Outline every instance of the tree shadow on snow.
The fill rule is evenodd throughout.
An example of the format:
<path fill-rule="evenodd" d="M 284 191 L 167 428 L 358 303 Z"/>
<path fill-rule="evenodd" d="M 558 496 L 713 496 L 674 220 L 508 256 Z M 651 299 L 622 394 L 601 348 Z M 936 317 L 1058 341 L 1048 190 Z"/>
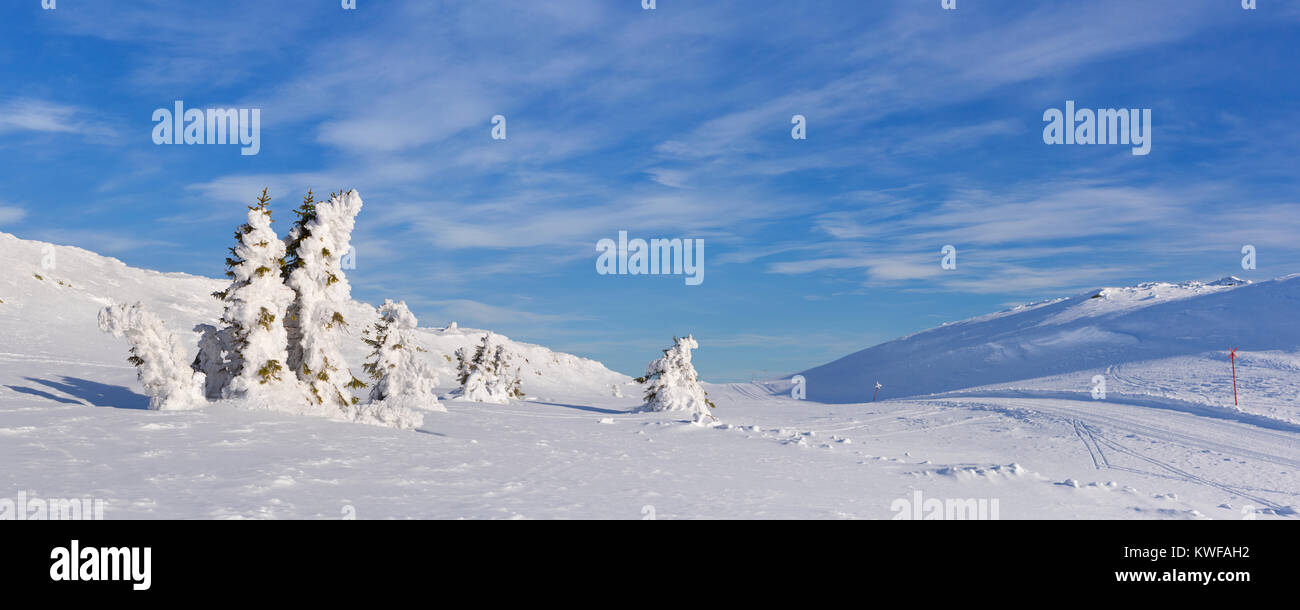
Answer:
<path fill-rule="evenodd" d="M 26 394 L 65 404 L 83 404 L 78 401 L 58 396 L 39 390 L 21 386 L 8 385 L 4 387 L 22 394 Z"/>
<path fill-rule="evenodd" d="M 77 398 L 93 406 L 143 410 L 148 408 L 149 400 L 146 396 L 139 394 L 128 388 L 121 386 L 110 385 L 79 378 L 63 376 L 57 381 L 25 377 L 26 380 L 54 389 Z M 16 391 L 43 396 L 60 402 L 69 403 L 76 402 L 67 399 L 54 396 L 38 390 L 8 386 Z"/>
<path fill-rule="evenodd" d="M 541 404 L 551 406 L 556 406 L 603 414 L 618 415 L 633 413 L 636 411 L 627 411 L 607 409 L 590 406 L 545 402 L 538 401 L 534 404 Z"/>

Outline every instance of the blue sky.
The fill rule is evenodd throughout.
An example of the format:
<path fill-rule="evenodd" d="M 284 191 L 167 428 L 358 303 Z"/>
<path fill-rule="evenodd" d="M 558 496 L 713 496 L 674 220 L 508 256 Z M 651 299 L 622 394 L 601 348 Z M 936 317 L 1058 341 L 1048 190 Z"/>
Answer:
<path fill-rule="evenodd" d="M 14 0 L 0 20 L 0 180 L 0 232 L 89 248 L 141 267 L 219 276 L 232 231 L 262 187 L 270 187 L 282 232 L 306 189 L 358 188 L 366 202 L 355 235 L 358 268 L 348 276 L 361 300 L 405 299 L 426 326 L 455 321 L 597 359 L 634 375 L 678 334 L 694 333 L 702 344 L 695 361 L 704 378 L 721 382 L 796 372 L 891 338 L 1018 303 L 1142 281 L 1208 280 L 1231 274 L 1258 280 L 1300 271 L 1298 202 L 1300 3 L 1265 0 L 1248 12 L 1235 0 L 1044 2 L 962 0 L 949 12 L 936 0 L 779 2 L 662 0 L 649 12 L 636 0 L 359 1 L 351 12 L 334 0 L 201 2 L 58 0 L 56 10 L 42 10 L 40 0 Z M 632 237 L 705 238 L 705 283 L 687 287 L 681 277 L 597 275 L 595 243 L 623 229 Z M 189 107 L 261 108 L 261 154 L 245 157 L 233 146 L 157 146 L 150 115 L 180 99 Z M 1070 100 L 1085 108 L 1152 108 L 1152 152 L 1134 157 L 1127 146 L 1046 146 L 1043 112 Z M 939 249 L 949 243 L 958 249 L 958 269 L 941 270 Z M 1258 248 L 1259 269 L 1240 269 L 1243 244 Z M 807 116 L 807 140 L 790 138 L 792 115 Z M 490 119 L 507 116 L 508 140 L 492 140 Z"/>

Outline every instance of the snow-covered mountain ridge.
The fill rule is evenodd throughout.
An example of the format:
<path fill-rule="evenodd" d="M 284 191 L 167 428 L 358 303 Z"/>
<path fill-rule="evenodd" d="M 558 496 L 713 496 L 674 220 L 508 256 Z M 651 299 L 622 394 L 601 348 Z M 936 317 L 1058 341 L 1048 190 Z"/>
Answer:
<path fill-rule="evenodd" d="M 1000 388 L 1073 392 L 1085 396 L 1092 392 L 1095 375 L 1105 376 L 1109 394 L 1171 399 L 1219 408 L 1233 408 L 1230 349 L 1239 348 L 1236 361 L 1241 409 L 1281 421 L 1300 423 L 1300 403 L 1292 390 L 1300 383 L 1300 316 L 1300 274 L 1252 284 L 1231 276 L 1215 282 L 1151 283 L 1089 291 L 1067 298 L 1040 302 L 941 326 L 871 347 L 806 371 L 808 399 L 826 402 L 869 401 L 877 381 L 884 385 L 880 396 L 891 398 Z"/>

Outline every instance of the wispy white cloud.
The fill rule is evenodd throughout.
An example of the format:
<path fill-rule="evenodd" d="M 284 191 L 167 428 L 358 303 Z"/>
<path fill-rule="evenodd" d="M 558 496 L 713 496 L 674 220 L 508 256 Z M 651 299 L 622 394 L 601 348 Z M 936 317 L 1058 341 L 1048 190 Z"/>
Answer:
<path fill-rule="evenodd" d="M 977 189 L 961 189 L 942 202 L 931 204 L 891 195 L 877 199 L 895 206 L 825 213 L 816 220 L 816 227 L 830 239 L 811 250 L 794 250 L 811 256 L 771 262 L 765 267 L 773 274 L 805 274 L 832 271 L 859 271 L 866 285 L 907 284 L 921 279 L 932 290 L 979 293 L 1035 293 L 1076 288 L 1119 276 L 1132 277 L 1172 263 L 1177 255 L 1215 253 L 1229 263 L 1243 243 L 1266 247 L 1276 252 L 1292 251 L 1300 226 L 1293 203 L 1260 203 L 1239 207 L 1221 205 L 1235 190 L 1229 183 L 1215 182 L 1200 184 L 1124 186 L 1095 180 L 1020 184 L 998 193 Z M 940 246 L 952 244 L 958 249 L 958 270 L 946 271 L 940 267 Z"/>
<path fill-rule="evenodd" d="M 178 84 L 186 84 L 189 91 L 234 85 L 246 80 L 261 66 L 286 57 L 296 45 L 305 41 L 305 32 L 321 23 L 330 13 L 294 8 L 292 18 L 285 18 L 283 5 L 252 0 L 233 0 L 229 2 L 175 2 L 171 0 L 138 0 L 128 3 L 94 2 L 77 4 L 74 10 L 62 11 L 48 27 L 73 35 L 98 38 L 120 46 L 133 55 L 127 80 L 134 86 L 175 91 Z"/>
<path fill-rule="evenodd" d="M 37 240 L 60 244 L 74 245 L 100 253 L 116 255 L 134 251 L 147 251 L 152 249 L 176 247 L 177 243 L 161 240 L 143 238 L 136 234 L 123 231 L 110 231 L 90 229 L 45 229 L 35 231 L 31 236 Z"/>
<path fill-rule="evenodd" d="M 102 138 L 114 136 L 116 132 L 104 122 L 94 117 L 91 111 L 75 106 L 31 98 L 11 98 L 0 102 L 0 133 L 15 132 L 64 133 L 96 138 Z"/>
<path fill-rule="evenodd" d="M 19 222 L 25 218 L 27 214 L 26 210 L 20 207 L 5 204 L 0 201 L 0 226 L 8 225 Z"/>
<path fill-rule="evenodd" d="M 969 15 L 958 24 L 910 7 L 880 7 L 878 20 L 856 38 L 851 48 L 809 48 L 806 59 L 826 54 L 818 60 L 844 67 L 838 78 L 808 86 L 791 86 L 755 106 L 748 95 L 744 105 L 708 118 L 691 131 L 665 140 L 655 149 L 666 158 L 695 161 L 730 159 L 729 171 L 750 175 L 765 167 L 750 156 L 772 154 L 765 142 L 787 130 L 792 114 L 807 116 L 811 142 L 820 131 L 858 132 L 896 115 L 948 108 L 987 98 L 1003 87 L 1063 73 L 1096 61 L 1179 41 L 1214 23 L 1208 12 L 1185 3 L 1163 2 L 1138 5 L 1120 0 L 1107 0 L 1084 5 L 1048 4 L 1006 14 Z M 1014 121 L 999 119 L 972 125 L 960 125 L 917 136 L 916 125 L 908 125 L 907 140 L 898 140 L 898 129 L 874 134 L 868 150 L 875 154 L 903 154 L 976 142 L 982 138 L 1013 133 L 1018 128 Z M 841 143 L 834 155 L 793 156 L 809 161 L 819 159 L 828 167 L 838 167 L 846 157 L 861 158 L 861 151 Z M 1064 23 L 1107 23 L 1108 27 L 1062 28 Z M 1164 26 L 1153 32 L 1147 21 L 1157 14 Z M 800 162 L 783 152 L 785 166 L 800 166 Z"/>
<path fill-rule="evenodd" d="M 513 308 L 495 305 L 468 299 L 453 299 L 449 300 L 416 300 L 415 303 L 435 311 L 437 316 L 448 321 L 455 321 L 462 326 L 497 328 L 518 324 L 561 323 L 587 320 L 587 317 L 561 314 L 540 314 Z"/>

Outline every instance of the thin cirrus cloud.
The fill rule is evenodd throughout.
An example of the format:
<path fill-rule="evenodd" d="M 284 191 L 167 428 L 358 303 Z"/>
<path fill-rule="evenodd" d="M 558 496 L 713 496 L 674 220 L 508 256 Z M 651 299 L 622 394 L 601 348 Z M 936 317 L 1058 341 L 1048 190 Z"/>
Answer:
<path fill-rule="evenodd" d="M 95 118 L 90 110 L 71 105 L 31 98 L 14 98 L 0 101 L 0 133 L 29 132 L 67 134 L 73 134 L 100 139 L 112 137 L 116 134 L 115 130 Z"/>
<path fill-rule="evenodd" d="M 479 325 L 487 327 L 521 323 L 561 323 L 583 321 L 591 318 L 565 314 L 540 314 L 524 310 L 489 304 L 469 299 L 452 299 L 448 300 L 438 300 L 418 301 L 422 304 L 430 307 L 440 314 L 439 319 L 457 321 L 458 325 Z"/>
<path fill-rule="evenodd" d="M 1222 183 L 1192 187 L 1134 187 L 1088 181 L 1017 187 L 1000 194 L 978 189 L 960 190 L 947 200 L 934 205 L 901 197 L 895 200 L 901 207 L 886 206 L 888 223 L 877 210 L 826 213 L 816 221 L 820 231 L 830 238 L 810 257 L 768 263 L 767 271 L 779 274 L 804 274 L 835 270 L 857 270 L 864 283 L 874 284 L 926 280 L 933 288 L 958 292 L 992 293 L 1014 290 L 1028 292 L 1067 289 L 1117 276 L 1133 276 L 1158 269 L 1170 255 L 1208 253 L 1228 259 L 1232 249 L 1246 242 L 1285 248 L 1300 228 L 1293 206 L 1283 203 L 1241 209 L 1215 206 L 1230 187 Z M 940 268 L 940 245 L 957 244 L 962 274 L 947 274 Z M 1078 261 L 1101 261 L 1109 255 L 1124 258 L 1124 264 L 1082 264 Z M 1062 267 L 1060 260 L 1074 261 Z"/>
<path fill-rule="evenodd" d="M 656 150 L 667 157 L 695 160 L 765 150 L 755 136 L 799 113 L 810 117 L 810 125 L 834 125 L 836 129 L 857 129 L 896 114 L 926 108 L 939 108 L 989 96 L 998 88 L 1027 81 L 1119 54 L 1178 41 L 1197 32 L 1209 22 L 1208 14 L 1181 3 L 1149 3 L 1135 9 L 1132 3 L 1117 0 L 1084 5 L 1054 4 L 997 16 L 998 27 L 943 24 L 932 15 L 899 9 L 885 13 L 883 22 L 861 35 L 864 42 L 853 58 L 851 72 L 820 85 L 781 94 L 759 106 L 747 107 L 708 120 L 684 137 L 664 141 Z M 1125 14 L 1138 10 L 1148 16 L 1161 15 L 1166 26 L 1154 32 L 1140 20 L 1100 19 L 1122 8 Z M 1112 26 L 1062 34 L 1059 24 L 1093 17 Z M 1009 123 L 994 120 L 982 126 L 964 127 L 968 136 L 1006 133 Z"/>
<path fill-rule="evenodd" d="M 99 253 L 112 254 L 138 251 L 142 249 L 165 249 L 176 248 L 178 244 L 168 241 L 140 237 L 139 234 L 125 231 L 111 231 L 88 229 L 43 229 L 34 232 L 31 236 L 36 239 L 57 244 L 77 245 Z"/>
<path fill-rule="evenodd" d="M 0 203 L 0 226 L 15 224 L 23 220 L 27 214 L 26 210 L 20 207 Z"/>

